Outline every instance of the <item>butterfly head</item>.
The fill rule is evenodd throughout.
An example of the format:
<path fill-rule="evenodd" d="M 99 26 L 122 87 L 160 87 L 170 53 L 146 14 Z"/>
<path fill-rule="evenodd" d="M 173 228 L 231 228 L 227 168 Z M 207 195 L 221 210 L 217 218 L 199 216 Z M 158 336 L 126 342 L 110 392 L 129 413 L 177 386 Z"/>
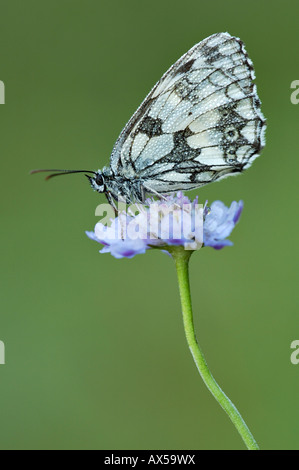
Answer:
<path fill-rule="evenodd" d="M 97 172 L 95 172 L 93 176 L 90 176 L 86 175 L 89 180 L 91 185 L 93 189 L 100 193 L 102 193 L 106 192 L 106 187 L 102 173 L 99 169 Z"/>

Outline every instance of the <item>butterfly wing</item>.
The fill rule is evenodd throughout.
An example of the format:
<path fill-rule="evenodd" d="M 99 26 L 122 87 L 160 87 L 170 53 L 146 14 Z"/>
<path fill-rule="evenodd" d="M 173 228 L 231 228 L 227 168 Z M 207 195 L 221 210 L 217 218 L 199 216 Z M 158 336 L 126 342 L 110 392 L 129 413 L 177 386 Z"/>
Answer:
<path fill-rule="evenodd" d="M 265 120 L 260 108 L 260 103 L 253 80 L 255 78 L 252 63 L 247 54 L 241 40 L 226 33 L 219 33 L 213 35 L 196 45 L 185 54 L 166 72 L 144 100 L 121 133 L 114 147 L 111 157 L 110 165 L 114 174 L 129 178 L 138 178 L 142 180 L 146 189 L 161 192 L 168 192 L 180 189 L 192 189 L 248 168 L 264 146 Z"/>

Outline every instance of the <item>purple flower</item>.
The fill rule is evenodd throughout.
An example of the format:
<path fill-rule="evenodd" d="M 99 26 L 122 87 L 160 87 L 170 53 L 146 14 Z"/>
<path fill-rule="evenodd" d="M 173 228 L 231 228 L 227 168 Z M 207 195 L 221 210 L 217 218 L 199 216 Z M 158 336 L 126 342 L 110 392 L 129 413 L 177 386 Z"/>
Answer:
<path fill-rule="evenodd" d="M 145 204 L 137 204 L 128 208 L 126 212 L 121 210 L 118 216 L 110 220 L 110 225 L 106 226 L 100 222 L 96 224 L 94 232 L 86 232 L 88 237 L 104 245 L 100 253 L 110 253 L 116 258 L 131 258 L 138 254 L 142 254 L 151 248 L 165 248 L 173 246 L 183 246 L 188 250 L 199 250 L 203 245 L 219 249 L 232 244 L 227 238 L 232 231 L 240 216 L 243 206 L 242 202 L 233 202 L 229 209 L 220 201 L 216 201 L 209 207 L 198 204 L 198 198 L 191 202 L 182 192 L 178 192 L 176 196 L 168 196 L 161 200 L 148 199 Z"/>
<path fill-rule="evenodd" d="M 234 201 L 229 208 L 225 206 L 223 202 L 219 201 L 214 201 L 210 207 L 205 207 L 204 222 L 204 233 L 203 237 L 205 246 L 209 246 L 218 249 L 234 244 L 229 240 L 227 238 L 231 233 L 239 219 L 243 208 L 243 201 L 238 202 Z"/>

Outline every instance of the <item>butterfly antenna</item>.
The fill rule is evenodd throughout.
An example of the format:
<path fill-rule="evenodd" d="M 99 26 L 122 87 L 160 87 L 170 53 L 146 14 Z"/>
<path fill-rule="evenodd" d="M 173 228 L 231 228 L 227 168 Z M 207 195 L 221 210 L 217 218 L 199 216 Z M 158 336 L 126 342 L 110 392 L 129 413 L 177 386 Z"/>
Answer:
<path fill-rule="evenodd" d="M 71 170 L 53 169 L 38 169 L 30 171 L 30 174 L 32 174 L 44 172 L 48 172 L 52 173 L 45 178 L 47 180 L 48 180 L 54 177 L 68 174 L 77 173 L 89 173 L 93 174 L 97 173 L 95 171 L 87 170 Z"/>

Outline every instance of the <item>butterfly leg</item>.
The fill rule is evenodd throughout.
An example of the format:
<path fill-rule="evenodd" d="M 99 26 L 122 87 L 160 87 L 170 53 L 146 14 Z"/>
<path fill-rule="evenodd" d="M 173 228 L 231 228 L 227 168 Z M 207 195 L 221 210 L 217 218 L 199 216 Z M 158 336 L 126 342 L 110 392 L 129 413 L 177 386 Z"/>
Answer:
<path fill-rule="evenodd" d="M 110 192 L 108 190 L 105 194 L 109 204 L 111 205 L 116 215 L 117 215 L 118 212 L 117 207 L 113 198 Z"/>
<path fill-rule="evenodd" d="M 167 198 L 163 195 L 159 193 L 153 189 L 148 186 L 143 185 L 142 188 L 144 197 L 145 199 L 145 193 L 148 192 L 155 195 L 156 196 L 160 199 L 167 200 Z M 144 198 L 143 201 L 144 203 Z"/>
<path fill-rule="evenodd" d="M 144 190 L 145 190 L 153 194 L 159 198 L 161 200 L 163 200 L 167 201 L 168 200 L 166 196 L 159 193 L 148 186 L 144 186 Z M 181 208 L 181 206 L 177 204 L 174 204 L 175 207 L 180 208 Z"/>

